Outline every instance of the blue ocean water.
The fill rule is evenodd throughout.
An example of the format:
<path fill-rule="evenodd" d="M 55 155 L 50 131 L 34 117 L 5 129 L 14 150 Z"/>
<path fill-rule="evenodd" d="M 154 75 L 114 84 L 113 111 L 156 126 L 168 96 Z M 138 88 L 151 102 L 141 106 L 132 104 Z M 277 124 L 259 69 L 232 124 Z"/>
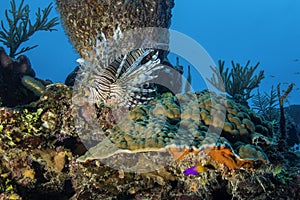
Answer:
<path fill-rule="evenodd" d="M 258 70 L 264 70 L 266 77 L 262 82 L 260 86 L 260 91 L 269 91 L 272 85 L 282 84 L 283 89 L 291 83 L 295 83 L 294 89 L 290 95 L 289 102 L 292 104 L 299 104 L 300 84 L 300 15 L 298 11 L 300 7 L 300 1 L 294 0 L 267 0 L 263 1 L 257 0 L 246 1 L 232 0 L 227 1 L 219 0 L 204 1 L 194 0 L 185 1 L 175 0 L 171 29 L 178 31 L 197 41 L 208 53 L 216 64 L 219 59 L 225 60 L 225 65 L 230 67 L 231 60 L 244 65 L 249 59 L 254 66 L 257 62 L 261 63 Z M 76 60 L 79 56 L 75 52 L 72 46 L 69 42 L 60 23 L 57 27 L 58 31 L 51 32 L 39 32 L 32 36 L 24 45 L 31 45 L 38 44 L 38 47 L 25 53 L 30 59 L 38 78 L 49 79 L 55 82 L 64 82 L 65 78 L 74 68 L 77 65 Z M 30 6 L 32 17 L 34 19 L 34 13 L 38 7 L 44 8 L 51 2 L 55 5 L 55 0 L 32 1 L 24 0 Z M 0 20 L 5 21 L 4 10 L 10 7 L 9 0 L 1 0 L 0 7 Z M 192 70 L 193 80 L 192 86 L 194 90 L 200 90 L 204 86 L 194 80 L 200 80 L 195 71 Z M 54 9 L 50 15 L 50 17 L 60 16 Z M 179 63 L 185 66 L 185 72 L 188 63 L 183 60 Z M 175 55 L 171 59 L 172 63 L 175 63 Z M 17 5 L 21 0 L 16 0 Z"/>

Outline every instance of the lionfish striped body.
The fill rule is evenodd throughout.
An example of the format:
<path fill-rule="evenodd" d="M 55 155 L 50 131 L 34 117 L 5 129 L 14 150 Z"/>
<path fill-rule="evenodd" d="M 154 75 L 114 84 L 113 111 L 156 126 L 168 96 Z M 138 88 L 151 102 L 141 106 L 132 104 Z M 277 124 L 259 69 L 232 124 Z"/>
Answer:
<path fill-rule="evenodd" d="M 157 77 L 156 72 L 163 68 L 158 57 L 158 52 L 152 49 L 140 49 L 132 51 L 124 55 L 120 55 L 117 51 L 118 45 L 118 41 L 122 36 L 121 32 L 118 28 L 115 32 L 111 45 L 108 45 L 104 35 L 101 35 L 102 41 L 97 41 L 96 47 L 91 51 L 87 53 L 87 59 L 80 63 L 81 65 L 81 69 L 77 78 L 77 82 L 87 88 L 88 88 L 88 99 L 89 103 L 94 103 L 99 106 L 102 103 L 111 105 L 116 104 L 120 106 L 132 107 L 140 103 L 145 103 L 152 99 L 155 89 L 147 87 L 150 81 Z"/>

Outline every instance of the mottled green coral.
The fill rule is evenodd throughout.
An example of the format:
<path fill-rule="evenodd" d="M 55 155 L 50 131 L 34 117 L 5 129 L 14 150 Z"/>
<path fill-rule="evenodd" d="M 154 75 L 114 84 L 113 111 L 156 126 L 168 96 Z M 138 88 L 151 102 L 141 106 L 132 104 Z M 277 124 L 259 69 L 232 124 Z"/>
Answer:
<path fill-rule="evenodd" d="M 5 179 L 1 177 L 0 180 L 0 194 L 2 193 L 6 193 L 6 194 L 10 193 L 13 189 L 12 181 L 9 179 Z"/>
<path fill-rule="evenodd" d="M 270 145 L 270 143 L 264 143 L 254 144 L 251 137 L 258 132 L 263 136 L 267 138 L 273 135 L 271 126 L 259 116 L 254 113 L 250 113 L 245 107 L 233 101 L 211 92 L 205 91 L 202 92 L 172 95 L 170 92 L 159 96 L 148 105 L 141 105 L 136 107 L 132 111 L 113 127 L 102 132 L 96 131 L 94 127 L 88 128 L 89 123 L 84 119 L 80 121 L 78 127 L 88 127 L 80 131 L 79 135 L 83 142 L 92 140 L 92 138 L 99 138 L 98 144 L 89 149 L 86 155 L 79 158 L 78 161 L 84 162 L 96 159 L 103 159 L 112 160 L 111 157 L 125 156 L 121 153 L 127 153 L 136 154 L 144 152 L 167 152 L 172 155 L 174 149 L 180 149 L 184 148 L 191 149 L 196 152 L 202 151 L 206 148 L 208 155 L 212 151 L 211 157 L 230 168 L 254 167 L 256 162 L 268 163 L 268 158 L 260 147 L 255 145 L 260 145 L 264 147 Z M 124 163 L 117 163 L 120 167 Z M 184 156 L 183 152 L 179 157 Z M 166 162 L 166 158 L 161 162 Z M 157 163 L 162 163 L 157 159 Z M 104 139 L 104 135 L 108 136 Z"/>
<path fill-rule="evenodd" d="M 39 132 L 39 128 L 36 127 L 40 126 L 36 124 L 39 123 L 40 125 L 40 116 L 43 111 L 43 109 L 42 108 L 38 108 L 36 112 L 30 112 L 26 109 L 23 110 L 23 115 L 21 115 L 21 120 L 22 120 L 20 128 L 24 131 L 31 134 L 38 134 Z"/>

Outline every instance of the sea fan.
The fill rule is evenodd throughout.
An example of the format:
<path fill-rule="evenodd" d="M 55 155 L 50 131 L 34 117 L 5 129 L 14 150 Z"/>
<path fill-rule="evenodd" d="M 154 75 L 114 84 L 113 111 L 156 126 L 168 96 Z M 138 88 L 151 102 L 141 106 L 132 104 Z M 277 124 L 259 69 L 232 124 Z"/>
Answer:
<path fill-rule="evenodd" d="M 269 121 L 278 120 L 278 108 L 275 108 L 278 106 L 277 99 L 277 95 L 276 90 L 272 87 L 270 93 L 270 95 L 266 93 L 262 94 L 261 94 L 258 89 L 258 93 L 252 97 L 252 106 L 253 110 L 255 110 L 260 114 L 265 117 L 265 119 Z"/>
<path fill-rule="evenodd" d="M 82 93 L 87 98 L 89 103 L 99 105 L 102 103 L 112 105 L 131 107 L 137 104 L 147 102 L 152 98 L 155 91 L 154 89 L 149 87 L 149 82 L 158 76 L 154 73 L 163 68 L 163 66 L 160 62 L 157 51 L 153 49 L 141 48 L 122 55 L 120 49 L 124 49 L 120 44 L 122 32 L 117 28 L 111 41 L 106 40 L 105 35 L 101 34 L 92 50 L 87 52 L 87 58 L 84 60 L 80 60 L 81 67 L 77 76 L 75 85 L 77 89 L 83 86 L 84 90 Z"/>

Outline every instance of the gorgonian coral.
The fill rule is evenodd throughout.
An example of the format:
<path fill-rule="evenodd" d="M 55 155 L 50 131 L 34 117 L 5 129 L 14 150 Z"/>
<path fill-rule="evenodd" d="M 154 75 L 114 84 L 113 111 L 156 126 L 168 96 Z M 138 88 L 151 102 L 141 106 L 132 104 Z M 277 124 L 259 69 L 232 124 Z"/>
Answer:
<path fill-rule="evenodd" d="M 48 21 L 48 17 L 52 9 L 52 4 L 50 4 L 41 12 L 40 7 L 36 13 L 36 21 L 33 23 L 30 19 L 29 12 L 30 14 L 29 5 L 23 6 L 25 0 L 22 0 L 18 8 L 18 10 L 14 0 L 10 2 L 11 6 L 11 10 L 5 10 L 5 16 L 9 27 L 5 27 L 4 23 L 5 22 L 1 21 L 0 37 L 0 42 L 1 42 L 10 49 L 10 54 L 9 52 L 10 57 L 14 57 L 38 46 L 38 45 L 27 47 L 22 48 L 18 53 L 17 51 L 19 47 L 20 47 L 22 43 L 27 41 L 32 35 L 38 31 L 44 30 L 45 31 L 50 31 L 57 30 L 53 28 L 58 24 L 58 18 L 56 17 L 49 20 Z"/>
<path fill-rule="evenodd" d="M 247 99 L 248 101 L 252 97 L 251 93 L 254 88 L 258 87 L 261 81 L 264 77 L 264 72 L 265 71 L 261 70 L 258 75 L 254 75 L 255 70 L 257 69 L 260 63 L 259 62 L 254 66 L 249 66 L 250 62 L 249 60 L 244 67 L 238 63 L 232 62 L 232 68 L 229 72 L 229 68 L 224 68 L 225 61 L 219 60 L 219 67 L 210 67 L 215 73 L 212 78 L 208 81 L 218 89 L 221 90 L 225 89 L 225 92 L 231 96 L 234 100 L 248 107 Z"/>

